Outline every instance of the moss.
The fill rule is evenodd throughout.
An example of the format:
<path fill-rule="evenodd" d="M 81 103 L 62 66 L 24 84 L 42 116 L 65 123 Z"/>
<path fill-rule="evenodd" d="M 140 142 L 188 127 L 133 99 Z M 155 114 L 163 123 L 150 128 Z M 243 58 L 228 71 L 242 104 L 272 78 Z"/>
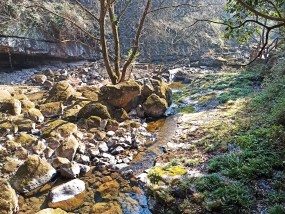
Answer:
<path fill-rule="evenodd" d="M 162 181 L 164 176 L 176 176 L 183 175 L 187 174 L 187 171 L 181 166 L 172 166 L 168 167 L 155 167 L 151 168 L 149 172 L 148 173 L 148 177 L 152 183 L 159 183 L 157 182 Z"/>
<path fill-rule="evenodd" d="M 118 203 L 114 202 L 110 202 L 106 203 L 104 202 L 100 202 L 102 203 L 98 203 L 94 204 L 93 208 L 92 209 L 91 214 L 121 214 L 123 213 L 121 208 Z"/>
<path fill-rule="evenodd" d="M 183 107 L 179 107 L 179 112 L 187 114 L 187 113 L 190 114 L 188 113 L 193 113 L 195 110 L 196 109 L 192 106 L 185 106 Z"/>
<path fill-rule="evenodd" d="M 90 117 L 91 116 L 97 116 L 103 119 L 110 119 L 111 117 L 109 112 L 107 106 L 106 106 L 101 103 L 95 102 L 91 102 L 83 107 L 78 113 L 78 118 L 84 118 L 86 119 Z"/>
<path fill-rule="evenodd" d="M 97 190 L 98 193 L 100 193 L 100 197 L 103 199 L 108 200 L 113 200 L 118 198 L 119 194 L 119 186 L 118 182 L 114 181 L 111 181 L 101 184 Z"/>
<path fill-rule="evenodd" d="M 56 120 L 51 122 L 50 122 L 47 127 L 44 128 L 43 131 L 42 137 L 49 137 L 54 136 L 58 134 L 60 134 L 63 136 L 68 136 L 76 132 L 77 131 L 77 127 L 75 124 L 62 120 Z"/>

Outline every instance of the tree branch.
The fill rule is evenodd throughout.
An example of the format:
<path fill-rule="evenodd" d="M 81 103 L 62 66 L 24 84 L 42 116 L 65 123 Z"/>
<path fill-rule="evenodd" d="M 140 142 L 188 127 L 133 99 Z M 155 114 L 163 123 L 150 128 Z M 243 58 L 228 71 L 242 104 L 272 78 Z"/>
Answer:
<path fill-rule="evenodd" d="M 96 17 L 94 13 L 91 12 L 88 8 L 81 4 L 82 3 L 77 0 L 75 0 L 78 5 L 87 13 L 91 16 L 98 22 L 99 22 L 99 18 Z"/>
<path fill-rule="evenodd" d="M 257 15 L 266 19 L 268 19 L 274 21 L 284 22 L 285 24 L 285 18 L 274 17 L 260 12 L 256 10 L 252 7 L 241 0 L 237 0 L 235 1 L 243 7 L 250 11 L 256 15 Z"/>

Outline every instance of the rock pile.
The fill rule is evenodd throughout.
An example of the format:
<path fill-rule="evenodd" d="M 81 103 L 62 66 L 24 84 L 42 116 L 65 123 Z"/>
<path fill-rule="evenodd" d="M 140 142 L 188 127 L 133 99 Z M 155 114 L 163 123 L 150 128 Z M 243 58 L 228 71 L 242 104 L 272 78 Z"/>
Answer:
<path fill-rule="evenodd" d="M 69 73 L 65 70 L 57 71 L 48 70 L 43 74 L 38 74 L 32 77 L 27 83 L 43 87 L 43 90 L 36 87 L 28 87 L 24 89 L 11 91 L 0 90 L 0 158 L 1 176 L 10 181 L 2 184 L 6 197 L 0 197 L 0 204 L 7 213 L 17 213 L 18 207 L 17 194 L 33 196 L 37 192 L 42 190 L 43 186 L 60 179 L 69 179 L 64 182 L 55 186 L 49 193 L 47 200 L 49 208 L 61 208 L 58 212 L 52 209 L 43 210 L 38 213 L 66 213 L 62 210 L 71 211 L 77 208 L 83 203 L 86 196 L 86 184 L 82 179 L 84 175 L 90 171 L 92 167 L 105 167 L 118 170 L 126 169 L 140 148 L 144 146 L 146 142 L 154 139 L 153 135 L 146 130 L 145 117 L 161 117 L 171 103 L 171 91 L 162 80 L 147 78 L 139 80 L 132 80 L 115 85 L 105 85 L 99 88 L 91 84 L 95 78 L 90 72 L 91 68 L 80 69 L 80 75 L 87 75 L 80 81 L 74 77 L 75 73 Z M 118 197 L 118 189 L 116 181 L 108 181 L 97 188 L 97 192 L 103 198 Z M 102 202 L 102 204 L 97 203 L 93 208 L 93 213 L 97 213 L 109 206 L 117 212 L 121 214 L 121 209 L 117 202 Z"/>

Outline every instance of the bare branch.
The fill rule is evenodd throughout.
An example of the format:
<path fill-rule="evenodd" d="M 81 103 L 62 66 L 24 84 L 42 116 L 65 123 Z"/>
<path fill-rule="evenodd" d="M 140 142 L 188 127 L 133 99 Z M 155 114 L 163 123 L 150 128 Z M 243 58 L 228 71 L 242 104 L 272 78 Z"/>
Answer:
<path fill-rule="evenodd" d="M 125 5 L 123 9 L 118 16 L 117 21 L 120 21 L 121 17 L 122 17 L 129 6 L 132 0 L 128 0 L 128 1 Z"/>
<path fill-rule="evenodd" d="M 75 26 L 81 31 L 91 38 L 95 40 L 95 41 L 99 41 L 101 40 L 97 38 L 87 31 L 80 26 L 72 20 L 69 18 L 61 15 L 57 13 L 42 6 L 38 5 L 31 5 L 26 7 L 27 8 L 39 8 L 45 11 L 47 11 L 52 14 L 65 20 L 69 22 Z"/>
<path fill-rule="evenodd" d="M 94 13 L 89 10 L 88 8 L 81 4 L 82 3 L 77 0 L 75 0 L 78 5 L 86 12 L 91 16 L 98 22 L 99 22 L 99 18 L 96 17 Z"/>
<path fill-rule="evenodd" d="M 163 10 L 173 8 L 185 7 L 185 6 L 189 7 L 200 8 L 204 7 L 211 6 L 210 4 L 208 5 L 193 5 L 188 3 L 184 3 L 184 4 L 173 5 L 165 6 L 160 7 L 149 11 L 148 13 L 151 13 L 156 12 L 160 10 Z"/>

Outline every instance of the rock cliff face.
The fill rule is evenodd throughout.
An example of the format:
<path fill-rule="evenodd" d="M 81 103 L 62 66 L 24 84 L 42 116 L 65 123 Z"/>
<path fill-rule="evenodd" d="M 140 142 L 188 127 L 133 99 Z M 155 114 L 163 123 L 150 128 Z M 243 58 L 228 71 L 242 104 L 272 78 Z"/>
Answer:
<path fill-rule="evenodd" d="M 75 21 L 80 26 L 95 35 L 98 33 L 92 19 L 87 19 L 86 14 L 81 8 L 67 0 L 54 1 L 40 0 L 14 0 L 12 1 L 4 0 L 3 6 L 0 10 L 0 71 L 4 69 L 11 70 L 19 66 L 24 67 L 29 67 L 56 60 L 99 59 L 100 53 L 93 48 L 97 46 L 97 42 L 87 38 L 77 27 L 65 20 L 50 13 L 45 13 L 41 10 L 34 8 L 23 8 L 18 5 L 32 5 L 37 4 L 56 12 Z M 141 38 L 140 53 L 139 60 L 146 62 L 161 62 L 166 63 L 175 61 L 182 58 L 187 58 L 186 63 L 199 61 L 206 53 L 213 52 L 220 52 L 223 42 L 220 38 L 220 26 L 214 26 L 208 23 L 201 23 L 193 24 L 197 18 L 206 18 L 210 19 L 219 16 L 222 9 L 224 0 L 212 1 L 214 0 L 202 0 L 198 5 L 209 5 L 197 8 L 191 6 L 185 7 L 176 7 L 159 10 L 148 15 Z M 144 8 L 144 2 L 139 0 L 133 0 L 127 9 L 119 26 L 121 41 L 122 56 L 127 56 L 129 51 L 132 46 L 136 32 L 137 24 Z M 162 3 L 158 0 L 153 1 L 152 9 L 161 8 L 189 2 L 184 0 L 175 1 L 167 0 Z M 82 4 L 94 9 L 97 3 L 93 1 L 81 0 Z M 124 8 L 125 0 L 118 3 L 116 12 L 118 13 Z"/>

